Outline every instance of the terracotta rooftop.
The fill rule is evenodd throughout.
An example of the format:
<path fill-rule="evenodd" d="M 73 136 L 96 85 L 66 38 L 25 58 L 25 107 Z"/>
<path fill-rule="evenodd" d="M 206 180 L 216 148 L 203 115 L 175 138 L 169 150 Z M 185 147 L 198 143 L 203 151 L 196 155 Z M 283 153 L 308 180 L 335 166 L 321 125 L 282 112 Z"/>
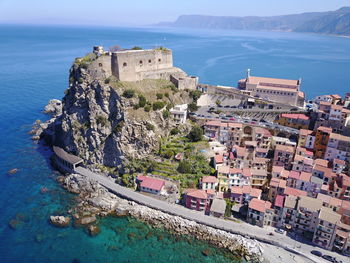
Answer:
<path fill-rule="evenodd" d="M 187 196 L 188 196 L 200 199 L 207 199 L 208 197 L 208 195 L 206 191 L 202 190 L 195 189 L 195 190 L 187 192 Z"/>
<path fill-rule="evenodd" d="M 329 205 L 333 207 L 341 207 L 343 200 L 339 199 L 340 198 L 331 197 L 330 202 L 329 200 Z"/>
<path fill-rule="evenodd" d="M 329 133 L 329 135 L 332 131 L 332 128 L 321 126 L 316 129 L 319 131 L 321 131 L 325 133 Z"/>
<path fill-rule="evenodd" d="M 310 181 L 312 174 L 313 173 L 301 172 L 300 174 L 300 178 L 299 178 L 301 181 L 310 182 Z"/>
<path fill-rule="evenodd" d="M 323 166 L 324 167 L 328 167 L 328 163 L 330 162 L 324 159 L 315 159 L 314 161 L 315 165 Z"/>
<path fill-rule="evenodd" d="M 250 168 L 243 168 L 243 175 L 246 177 L 251 177 L 252 175 L 252 173 Z"/>
<path fill-rule="evenodd" d="M 215 162 L 217 164 L 222 164 L 223 162 L 223 155 L 219 154 L 218 154 L 214 156 Z"/>
<path fill-rule="evenodd" d="M 274 166 L 273 165 L 272 172 L 277 173 L 281 173 L 284 169 L 284 167 L 282 166 Z"/>
<path fill-rule="evenodd" d="M 317 195 L 317 199 L 321 200 L 324 204 L 329 204 L 331 197 L 331 196 L 325 194 L 319 193 Z"/>
<path fill-rule="evenodd" d="M 284 113 L 286 114 L 281 114 L 282 119 L 283 118 L 294 119 L 309 120 L 309 117 L 304 114 L 294 114 Z"/>
<path fill-rule="evenodd" d="M 251 188 L 250 194 L 249 194 L 251 197 L 260 198 L 261 194 L 262 194 L 262 190 L 261 189 Z"/>
<path fill-rule="evenodd" d="M 335 175 L 332 171 L 332 169 L 330 168 L 319 165 L 315 165 L 313 169 L 313 171 L 317 171 L 322 172 L 324 177 L 331 178 Z"/>
<path fill-rule="evenodd" d="M 299 131 L 299 135 L 302 136 L 306 136 L 312 133 L 314 131 L 305 129 L 300 129 Z"/>
<path fill-rule="evenodd" d="M 149 177 L 147 177 L 143 179 L 140 185 L 140 186 L 144 188 L 148 188 L 153 190 L 160 191 L 163 187 L 165 185 L 165 181 L 163 180 L 158 179 Z"/>
<path fill-rule="evenodd" d="M 341 96 L 337 94 L 330 95 L 332 98 L 337 99 L 341 99 L 342 97 Z"/>
<path fill-rule="evenodd" d="M 300 173 L 296 171 L 290 171 L 289 178 L 296 179 L 296 180 L 300 179 Z"/>
<path fill-rule="evenodd" d="M 273 84 L 285 85 L 292 86 L 298 86 L 300 81 L 296 80 L 282 79 L 274 78 L 260 77 L 250 76 L 247 81 L 248 83 L 255 84 L 262 84 L 266 83 Z"/>
<path fill-rule="evenodd" d="M 249 203 L 249 209 L 250 209 L 264 213 L 266 212 L 266 210 L 271 208 L 271 203 L 267 201 L 265 201 L 255 198 L 253 198 Z"/>
<path fill-rule="evenodd" d="M 276 178 L 272 178 L 270 182 L 270 187 L 274 187 L 277 188 L 278 187 L 281 180 L 282 179 Z"/>
<path fill-rule="evenodd" d="M 217 183 L 218 180 L 217 179 L 215 176 L 203 176 L 202 181 L 202 183 Z"/>
<path fill-rule="evenodd" d="M 239 195 L 243 194 L 243 190 L 242 187 L 234 186 L 236 187 L 231 187 L 231 193 L 234 194 L 241 194 Z"/>
<path fill-rule="evenodd" d="M 218 173 L 229 174 L 230 170 L 230 166 L 225 166 L 227 165 L 223 166 L 219 166 L 218 169 Z"/>
<path fill-rule="evenodd" d="M 217 126 L 217 127 L 221 126 L 221 121 L 210 120 L 212 121 L 207 121 L 205 124 L 205 126 Z"/>
<path fill-rule="evenodd" d="M 228 123 L 228 127 L 233 128 L 242 128 L 243 126 L 243 124 L 242 123 L 230 122 Z"/>
<path fill-rule="evenodd" d="M 345 165 L 345 161 L 343 160 L 338 159 L 334 159 L 333 162 L 335 164 L 341 165 Z"/>
<path fill-rule="evenodd" d="M 242 185 L 242 190 L 243 194 L 250 194 L 252 187 L 249 185 L 244 185 L 243 187 Z"/>
<path fill-rule="evenodd" d="M 298 196 L 296 197 L 301 196 L 307 196 L 307 192 L 305 191 L 304 191 L 297 189 L 289 187 L 286 187 L 284 191 L 284 195 L 289 195 Z"/>
<path fill-rule="evenodd" d="M 276 199 L 275 200 L 274 206 L 283 208 L 284 206 L 284 201 L 285 197 L 281 195 L 277 195 Z"/>
<path fill-rule="evenodd" d="M 275 151 L 281 151 L 290 153 L 294 153 L 294 147 L 290 146 L 282 145 L 276 145 Z"/>
<path fill-rule="evenodd" d="M 333 105 L 329 102 L 324 101 L 320 101 L 320 103 L 318 104 L 325 106 L 330 106 Z"/>
<path fill-rule="evenodd" d="M 242 174 L 243 173 L 242 169 L 237 168 L 233 168 L 231 167 L 229 171 L 231 175 L 232 174 Z"/>

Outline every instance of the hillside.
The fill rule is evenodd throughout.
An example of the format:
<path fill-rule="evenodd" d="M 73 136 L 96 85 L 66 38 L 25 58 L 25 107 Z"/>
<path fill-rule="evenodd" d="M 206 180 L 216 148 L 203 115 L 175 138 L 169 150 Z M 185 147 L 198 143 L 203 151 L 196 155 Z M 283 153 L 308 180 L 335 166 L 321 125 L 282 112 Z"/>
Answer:
<path fill-rule="evenodd" d="M 280 16 L 263 17 L 253 16 L 245 17 L 215 16 L 193 15 L 182 15 L 174 22 L 163 22 L 156 25 L 158 26 L 183 27 L 192 28 L 215 29 L 238 30 L 256 30 L 279 31 L 292 31 L 299 32 L 322 33 L 329 34 L 350 35 L 350 7 L 344 7 L 335 11 L 295 14 Z"/>

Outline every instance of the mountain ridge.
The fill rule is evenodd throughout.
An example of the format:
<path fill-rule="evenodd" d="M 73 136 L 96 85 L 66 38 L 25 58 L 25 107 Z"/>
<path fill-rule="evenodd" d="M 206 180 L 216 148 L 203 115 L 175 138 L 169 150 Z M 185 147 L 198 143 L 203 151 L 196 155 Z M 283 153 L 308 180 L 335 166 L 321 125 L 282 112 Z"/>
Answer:
<path fill-rule="evenodd" d="M 343 7 L 335 11 L 319 12 L 309 12 L 305 13 L 275 16 L 245 16 L 241 17 L 235 16 L 218 16 L 196 15 L 180 15 L 177 20 L 173 22 L 159 22 L 156 26 L 197 28 L 208 29 L 244 30 L 257 30 L 280 31 L 304 32 L 342 35 L 346 35 L 350 36 L 350 7 Z"/>

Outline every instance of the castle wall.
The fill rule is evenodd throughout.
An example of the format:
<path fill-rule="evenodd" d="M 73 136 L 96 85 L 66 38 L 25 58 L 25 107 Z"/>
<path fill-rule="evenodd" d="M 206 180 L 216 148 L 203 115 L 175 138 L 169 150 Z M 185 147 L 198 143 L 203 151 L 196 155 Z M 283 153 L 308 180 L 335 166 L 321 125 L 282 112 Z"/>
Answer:
<path fill-rule="evenodd" d="M 173 67 L 172 50 L 128 50 L 126 51 L 117 51 L 112 54 L 111 64 L 112 70 L 112 74 L 122 81 L 135 81 L 140 80 L 144 78 L 144 76 L 151 75 L 156 72 L 165 69 L 169 69 Z"/>

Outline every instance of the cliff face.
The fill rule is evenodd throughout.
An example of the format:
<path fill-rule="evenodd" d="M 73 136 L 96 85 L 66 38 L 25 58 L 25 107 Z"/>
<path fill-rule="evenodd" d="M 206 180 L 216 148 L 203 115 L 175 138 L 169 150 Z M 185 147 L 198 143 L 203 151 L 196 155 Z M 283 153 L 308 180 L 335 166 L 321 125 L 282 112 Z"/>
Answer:
<path fill-rule="evenodd" d="M 178 90 L 175 95 L 171 93 L 170 82 L 163 80 L 152 80 L 134 83 L 121 83 L 115 80 L 110 82 L 110 77 L 102 68 L 96 67 L 99 59 L 88 65 L 81 66 L 75 63 L 70 70 L 70 86 L 66 91 L 62 102 L 63 104 L 62 114 L 53 120 L 45 132 L 52 144 L 57 145 L 72 153 L 81 157 L 88 163 L 102 164 L 106 166 L 118 166 L 126 160 L 132 158 L 144 158 L 151 152 L 158 149 L 159 138 L 166 136 L 175 125 L 170 119 L 164 119 L 165 106 L 161 109 L 145 112 L 144 108 L 135 108 L 139 101 L 137 90 L 159 89 L 168 94 L 163 100 L 167 99 L 175 104 L 187 102 L 190 98 Z M 132 98 L 126 98 L 121 95 L 125 89 L 135 89 L 136 95 Z M 147 101 L 152 94 L 147 94 Z"/>

